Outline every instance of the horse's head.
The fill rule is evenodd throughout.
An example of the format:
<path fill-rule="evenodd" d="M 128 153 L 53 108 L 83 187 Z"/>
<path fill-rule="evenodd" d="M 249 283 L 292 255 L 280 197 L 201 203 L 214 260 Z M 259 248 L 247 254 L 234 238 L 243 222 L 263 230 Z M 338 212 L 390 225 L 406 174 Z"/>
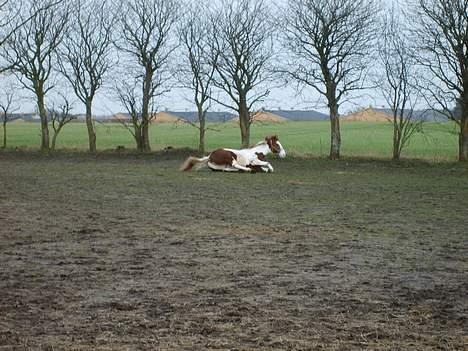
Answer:
<path fill-rule="evenodd" d="M 272 153 L 277 154 L 280 158 L 284 158 L 286 155 L 286 153 L 284 149 L 279 141 L 278 137 L 275 135 L 276 136 L 271 136 L 265 137 L 265 141 L 269 147 Z"/>

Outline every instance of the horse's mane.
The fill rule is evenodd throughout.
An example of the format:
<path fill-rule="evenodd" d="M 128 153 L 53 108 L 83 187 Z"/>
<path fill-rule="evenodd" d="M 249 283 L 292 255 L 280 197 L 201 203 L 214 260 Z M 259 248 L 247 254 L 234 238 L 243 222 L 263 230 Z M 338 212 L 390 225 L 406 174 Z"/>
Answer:
<path fill-rule="evenodd" d="M 267 140 L 265 139 L 273 139 L 278 140 L 278 138 L 275 134 L 274 136 L 268 137 L 263 140 L 260 141 L 256 144 L 253 146 L 248 147 L 251 148 L 252 148 L 259 145 L 263 145 L 268 144 Z"/>
<path fill-rule="evenodd" d="M 259 142 L 254 145 L 249 147 L 250 148 L 252 148 L 259 145 L 263 145 L 267 143 L 265 140 L 263 140 Z"/>

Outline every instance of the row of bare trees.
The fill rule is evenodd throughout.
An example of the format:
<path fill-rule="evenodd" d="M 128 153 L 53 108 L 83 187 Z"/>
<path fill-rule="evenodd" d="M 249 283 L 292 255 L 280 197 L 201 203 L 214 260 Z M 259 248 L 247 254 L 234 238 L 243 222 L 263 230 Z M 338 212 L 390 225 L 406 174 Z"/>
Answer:
<path fill-rule="evenodd" d="M 18 3 L 11 0 L 0 2 L 0 52 L 3 59 L 1 70 L 15 74 L 24 87 L 34 93 L 42 125 L 42 149 L 49 149 L 48 116 L 45 97 L 55 86 L 57 77 L 64 77 L 85 109 L 90 151 L 96 151 L 96 136 L 92 116 L 94 97 L 104 85 L 112 86 L 118 98 L 131 117 L 128 127 L 140 151 L 150 151 L 149 125 L 158 107 L 158 98 L 177 84 L 189 90 L 198 113 L 200 136 L 200 152 L 204 150 L 207 111 L 214 102 L 238 113 L 242 147 L 250 143 L 250 127 L 255 109 L 268 95 L 275 82 L 295 83 L 306 93 L 318 93 L 329 108 L 330 122 L 330 158 L 339 159 L 341 150 L 340 107 L 366 89 L 378 90 L 393 113 L 394 137 L 393 157 L 397 160 L 413 134 L 422 128 L 413 111 L 423 104 L 446 115 L 459 126 L 459 160 L 468 161 L 468 0 L 412 0 L 403 8 L 386 8 L 382 0 L 289 0 L 275 5 L 265 0 L 178 1 L 174 0 L 72 0 L 31 0 Z M 453 113 L 456 103 L 458 113 Z"/>

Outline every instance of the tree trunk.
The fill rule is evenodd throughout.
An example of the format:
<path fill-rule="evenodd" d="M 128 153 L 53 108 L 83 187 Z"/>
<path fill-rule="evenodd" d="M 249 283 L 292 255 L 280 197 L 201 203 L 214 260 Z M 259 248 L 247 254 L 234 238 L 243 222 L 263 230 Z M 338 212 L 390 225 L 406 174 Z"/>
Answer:
<path fill-rule="evenodd" d="M 241 135 L 241 147 L 244 148 L 248 148 L 250 143 L 250 114 L 248 110 L 247 105 L 246 97 L 244 96 L 245 97 L 241 97 L 240 102 L 239 111 L 239 119 Z"/>
<path fill-rule="evenodd" d="M 53 150 L 55 150 L 56 146 L 56 140 L 58 135 L 58 131 L 55 131 L 52 137 L 51 148 Z"/>
<path fill-rule="evenodd" d="M 41 121 L 41 150 L 44 151 L 48 151 L 50 148 L 49 135 L 48 122 L 48 118 L 47 113 L 45 107 L 44 98 L 44 94 L 41 88 L 40 90 L 36 90 L 37 102 L 37 104 Z"/>
<path fill-rule="evenodd" d="M 144 143 L 142 131 L 142 126 L 137 126 L 139 127 L 135 127 L 135 131 L 134 136 L 136 142 L 137 150 L 140 152 L 144 152 Z"/>
<path fill-rule="evenodd" d="M 400 159 L 401 149 L 401 128 L 399 124 L 398 120 L 396 116 L 394 116 L 393 127 L 393 154 L 392 159 L 394 160 L 398 160 Z"/>
<path fill-rule="evenodd" d="M 331 101 L 329 104 L 330 113 L 331 131 L 330 153 L 329 158 L 333 160 L 341 158 L 340 157 L 341 138 L 340 131 L 340 127 L 338 111 L 338 105 L 335 101 Z"/>
<path fill-rule="evenodd" d="M 198 106 L 198 110 L 199 128 L 199 143 L 198 150 L 201 155 L 205 152 L 205 129 L 206 127 L 205 114 L 202 106 Z"/>
<path fill-rule="evenodd" d="M 137 141 L 138 145 L 138 151 L 141 152 L 145 152 L 146 150 L 145 145 L 145 141 L 142 133 L 138 135 L 138 139 L 140 139 Z"/>
<path fill-rule="evenodd" d="M 139 138 L 139 142 L 137 141 L 139 144 L 138 150 L 141 152 L 147 152 L 151 151 L 150 145 L 149 142 L 149 130 L 148 132 L 150 122 L 149 120 L 150 118 L 148 114 L 148 111 L 144 109 L 144 112 L 142 112 L 142 119 L 141 124 L 139 130 L 137 134 Z"/>
<path fill-rule="evenodd" d="M 7 128 L 6 123 L 7 125 L 6 120 L 6 116 L 3 118 L 5 118 L 3 122 L 3 149 L 5 149 L 7 145 L 7 135 L 6 126 Z"/>
<path fill-rule="evenodd" d="M 88 132 L 89 146 L 89 150 L 92 154 L 96 152 L 96 136 L 93 123 L 92 116 L 92 100 L 93 99 L 89 98 L 86 101 L 86 123 Z"/>
<path fill-rule="evenodd" d="M 465 116 L 468 114 L 468 110 L 462 119 L 460 123 L 459 146 L 459 161 L 466 162 L 468 161 L 468 116 Z"/>
<path fill-rule="evenodd" d="M 397 133 L 396 127 L 394 130 L 393 146 L 393 150 L 392 159 L 395 160 L 399 160 L 400 158 L 399 147 L 399 143 Z"/>
<path fill-rule="evenodd" d="M 141 147 L 140 152 L 147 152 L 151 151 L 150 143 L 149 138 L 149 127 L 152 116 L 149 115 L 150 96 L 153 74 L 151 67 L 146 67 L 145 78 L 143 85 L 142 113 L 141 130 Z"/>
<path fill-rule="evenodd" d="M 142 130 L 142 151 L 145 152 L 150 152 L 151 150 L 150 142 L 149 137 L 149 132 L 150 118 L 148 115 L 147 120 L 147 121 L 148 122 L 144 123 Z"/>
<path fill-rule="evenodd" d="M 148 129 L 149 121 L 147 109 L 145 109 L 145 103 L 143 100 L 143 107 L 141 117 L 141 121 L 139 121 L 139 126 L 135 128 L 135 138 L 137 143 L 137 147 L 138 151 L 143 152 L 150 151 L 149 145 L 149 141 L 146 139 L 148 136 Z"/>

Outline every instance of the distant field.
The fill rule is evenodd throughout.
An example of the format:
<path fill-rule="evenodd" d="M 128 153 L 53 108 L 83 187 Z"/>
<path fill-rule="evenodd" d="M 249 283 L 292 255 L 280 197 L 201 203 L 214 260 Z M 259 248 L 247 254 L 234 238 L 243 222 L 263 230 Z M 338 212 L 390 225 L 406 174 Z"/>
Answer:
<path fill-rule="evenodd" d="M 282 143 L 288 152 L 299 155 L 326 156 L 329 150 L 329 122 L 290 122 L 284 124 L 252 125 L 251 142 L 254 143 L 262 139 L 265 135 L 278 134 Z M 387 158 L 391 157 L 392 141 L 392 127 L 390 123 L 361 122 L 342 122 L 342 155 Z M 428 123 L 425 127 L 425 133 L 415 136 L 409 148 L 404 151 L 403 157 L 424 159 L 436 161 L 451 160 L 456 160 L 457 152 L 457 137 L 454 124 L 448 123 Z M 167 146 L 196 148 L 198 141 L 198 130 L 188 125 L 180 125 L 167 124 L 163 125 L 153 125 L 150 132 L 151 144 L 154 150 L 161 149 Z M 96 124 L 98 149 L 103 150 L 114 149 L 118 144 L 131 149 L 135 147 L 131 134 L 122 126 L 118 124 Z M 10 123 L 8 127 L 8 148 L 20 147 L 37 149 L 40 145 L 40 125 L 33 123 Z M 240 142 L 240 134 L 238 126 L 232 123 L 211 124 L 212 130 L 208 131 L 206 138 L 207 151 L 221 146 L 232 147 L 238 147 Z M 87 136 L 85 123 L 74 123 L 66 126 L 59 137 L 57 148 L 87 149 Z"/>

